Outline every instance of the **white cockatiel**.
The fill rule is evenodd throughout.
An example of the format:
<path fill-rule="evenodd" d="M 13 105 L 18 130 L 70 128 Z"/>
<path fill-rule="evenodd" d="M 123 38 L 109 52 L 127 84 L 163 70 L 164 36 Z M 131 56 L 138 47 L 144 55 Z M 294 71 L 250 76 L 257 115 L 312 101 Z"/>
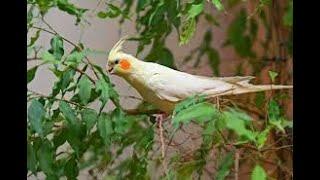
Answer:
<path fill-rule="evenodd" d="M 144 100 L 154 105 L 164 112 L 167 113 L 171 113 L 177 103 L 192 95 L 199 94 L 207 95 L 209 97 L 215 97 L 225 95 L 233 95 L 254 92 L 278 89 L 288 89 L 293 87 L 290 85 L 253 85 L 248 82 L 255 77 L 247 76 L 242 77 L 238 76 L 234 77 L 207 77 L 194 75 L 178 71 L 156 63 L 142 61 L 129 54 L 122 52 L 122 46 L 126 38 L 122 38 L 114 45 L 109 54 L 107 66 L 109 73 L 117 75 L 123 78 L 137 90 Z"/>

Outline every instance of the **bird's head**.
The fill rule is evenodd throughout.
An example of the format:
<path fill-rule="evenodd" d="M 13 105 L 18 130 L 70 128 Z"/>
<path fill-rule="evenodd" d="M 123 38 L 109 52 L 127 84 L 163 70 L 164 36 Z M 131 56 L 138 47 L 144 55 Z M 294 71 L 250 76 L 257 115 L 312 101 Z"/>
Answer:
<path fill-rule="evenodd" d="M 126 39 L 126 37 L 124 37 L 119 40 L 110 51 L 109 54 L 107 64 L 107 69 L 110 74 L 114 74 L 122 76 L 128 74 L 129 74 L 134 70 L 134 66 L 136 59 L 132 55 L 124 53 L 120 50 L 122 50 L 122 46 Z"/>

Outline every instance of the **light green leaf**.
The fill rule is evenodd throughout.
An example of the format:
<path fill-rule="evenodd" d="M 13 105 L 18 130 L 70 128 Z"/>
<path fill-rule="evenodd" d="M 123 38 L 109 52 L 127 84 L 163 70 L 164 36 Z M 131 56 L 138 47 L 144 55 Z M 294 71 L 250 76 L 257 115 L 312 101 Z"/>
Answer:
<path fill-rule="evenodd" d="M 261 149 L 264 145 L 268 137 L 270 130 L 270 129 L 268 126 L 266 129 L 261 132 L 257 135 L 257 142 L 256 140 L 258 148 L 259 149 Z"/>
<path fill-rule="evenodd" d="M 81 52 L 75 51 L 71 53 L 66 59 L 66 64 L 71 65 L 78 65 L 82 60 L 85 56 L 84 52 Z"/>
<path fill-rule="evenodd" d="M 267 178 L 266 172 L 265 171 L 260 165 L 256 165 L 252 172 L 251 176 L 251 180 L 266 180 Z"/>
<path fill-rule="evenodd" d="M 42 136 L 43 134 L 42 124 L 45 114 L 45 110 L 42 104 L 38 101 L 34 99 L 35 100 L 32 100 L 31 104 L 28 109 L 28 118 L 30 122 L 31 128 L 35 130 L 38 134 Z"/>
<path fill-rule="evenodd" d="M 81 113 L 82 120 L 85 122 L 86 126 L 87 132 L 89 132 L 95 124 L 97 120 L 98 117 L 96 116 L 98 116 L 96 112 L 96 111 L 88 109 L 84 109 Z"/>
<path fill-rule="evenodd" d="M 54 64 L 58 64 L 61 62 L 57 60 L 56 60 L 54 55 L 53 55 L 47 51 L 44 51 L 41 56 L 41 59 L 45 61 L 46 62 L 48 62 Z"/>
<path fill-rule="evenodd" d="M 212 0 L 212 2 L 219 11 L 223 10 L 224 8 L 221 2 L 221 0 Z"/>
<path fill-rule="evenodd" d="M 233 153 L 232 151 L 228 153 L 224 158 L 220 164 L 219 164 L 216 176 L 216 178 L 214 179 L 219 180 L 224 180 L 226 176 L 230 173 L 230 169 L 233 163 L 234 155 L 234 151 Z"/>
<path fill-rule="evenodd" d="M 269 73 L 269 77 L 271 78 L 272 83 L 274 83 L 275 82 L 275 78 L 279 75 L 277 74 L 279 73 L 272 71 L 267 72 Z"/>
<path fill-rule="evenodd" d="M 189 8 L 187 15 L 188 13 L 188 19 L 191 19 L 196 17 L 200 14 L 201 14 L 204 8 L 204 1 L 200 2 L 202 3 L 196 4 L 192 4 L 190 8 L 190 10 Z"/>
<path fill-rule="evenodd" d="M 203 102 L 189 107 L 185 109 L 180 111 L 179 113 L 174 116 L 172 120 L 173 126 L 177 128 L 179 125 L 179 123 L 187 123 L 191 121 L 192 120 L 196 120 L 199 122 L 201 122 L 212 119 L 215 114 L 217 113 L 216 109 L 214 109 L 212 104 L 205 102 Z"/>
<path fill-rule="evenodd" d="M 188 43 L 193 36 L 195 31 L 196 31 L 196 22 L 195 18 L 189 18 L 182 26 L 180 37 L 180 41 L 179 45 L 183 45 Z"/>
<path fill-rule="evenodd" d="M 105 144 L 110 144 L 110 135 L 113 133 L 112 122 L 110 118 L 107 114 L 103 113 L 102 113 L 99 118 L 98 121 L 97 127 L 100 135 L 102 138 Z"/>
<path fill-rule="evenodd" d="M 78 84 L 79 90 L 79 96 L 82 104 L 86 105 L 87 104 L 89 100 L 91 95 L 91 91 L 93 87 L 93 86 L 92 82 L 88 79 L 88 77 L 83 75 L 80 80 Z"/>
<path fill-rule="evenodd" d="M 232 130 L 241 137 L 243 137 L 249 140 L 255 141 L 255 133 L 250 130 L 246 128 L 246 124 L 248 120 L 245 114 L 237 111 L 231 110 L 223 112 L 224 117 L 224 121 L 226 122 L 227 129 L 228 128 Z"/>
<path fill-rule="evenodd" d="M 27 71 L 27 83 L 31 82 L 34 78 L 37 70 L 38 66 L 36 66 L 32 68 Z"/>

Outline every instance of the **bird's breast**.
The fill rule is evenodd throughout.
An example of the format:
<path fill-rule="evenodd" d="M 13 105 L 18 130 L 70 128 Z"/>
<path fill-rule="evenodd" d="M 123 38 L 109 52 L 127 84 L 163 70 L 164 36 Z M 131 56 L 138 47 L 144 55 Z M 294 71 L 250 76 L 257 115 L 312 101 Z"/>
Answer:
<path fill-rule="evenodd" d="M 135 88 L 145 101 L 154 105 L 164 112 L 171 113 L 173 110 L 175 106 L 175 103 L 165 100 L 159 98 L 155 92 L 149 87 L 147 82 L 150 80 L 151 76 L 149 78 L 145 76 L 143 77 L 142 77 L 138 75 L 132 75 L 128 77 L 124 77 L 124 78 L 129 84 Z"/>

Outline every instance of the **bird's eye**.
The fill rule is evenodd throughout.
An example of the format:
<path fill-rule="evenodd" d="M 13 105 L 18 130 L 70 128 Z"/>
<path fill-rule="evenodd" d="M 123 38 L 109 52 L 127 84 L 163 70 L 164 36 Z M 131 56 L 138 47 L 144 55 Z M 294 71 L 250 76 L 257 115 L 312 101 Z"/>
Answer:
<path fill-rule="evenodd" d="M 118 58 L 116 61 L 115 59 L 115 64 L 118 64 L 119 62 Z"/>

